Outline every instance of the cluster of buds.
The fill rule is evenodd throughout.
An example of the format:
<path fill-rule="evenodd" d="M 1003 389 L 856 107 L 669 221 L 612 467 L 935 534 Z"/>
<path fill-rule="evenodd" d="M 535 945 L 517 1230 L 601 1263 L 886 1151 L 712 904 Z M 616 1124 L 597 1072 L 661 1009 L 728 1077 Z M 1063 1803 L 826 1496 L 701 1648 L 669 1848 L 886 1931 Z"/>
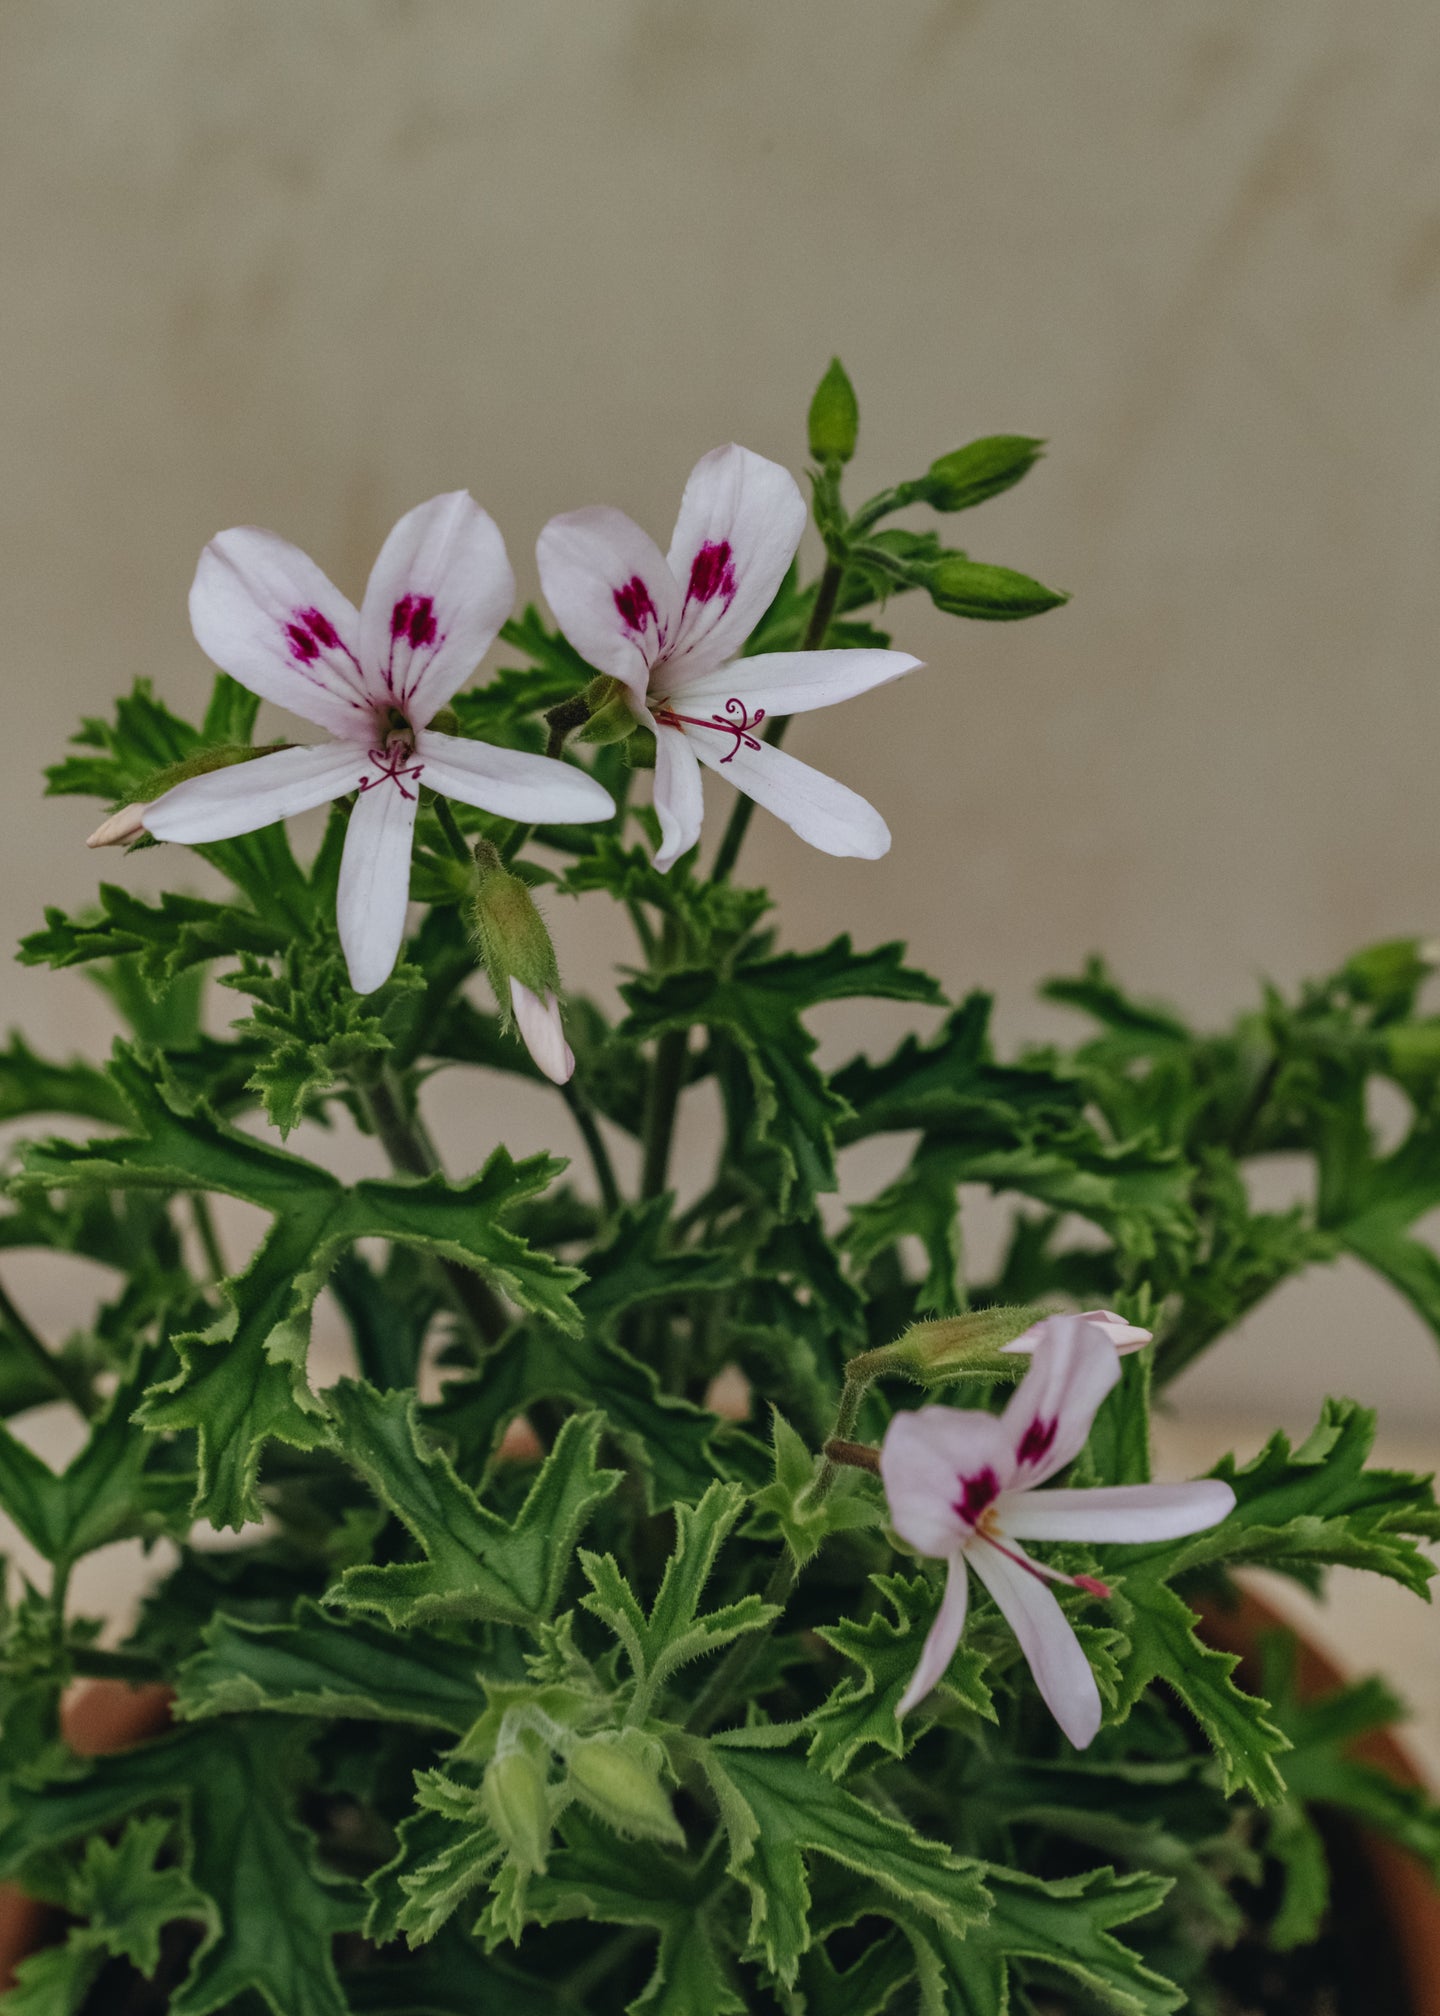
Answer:
<path fill-rule="evenodd" d="M 662 1782 L 665 1754 L 656 1739 L 633 1727 L 578 1733 L 530 1702 L 507 1711 L 481 1787 L 481 1804 L 506 1851 L 526 1875 L 545 1871 L 555 1819 L 573 1801 L 578 1801 L 625 1838 L 647 1838 L 683 1846 L 684 1837 Z M 564 1775 L 551 1779 L 551 1756 L 559 1757 Z"/>

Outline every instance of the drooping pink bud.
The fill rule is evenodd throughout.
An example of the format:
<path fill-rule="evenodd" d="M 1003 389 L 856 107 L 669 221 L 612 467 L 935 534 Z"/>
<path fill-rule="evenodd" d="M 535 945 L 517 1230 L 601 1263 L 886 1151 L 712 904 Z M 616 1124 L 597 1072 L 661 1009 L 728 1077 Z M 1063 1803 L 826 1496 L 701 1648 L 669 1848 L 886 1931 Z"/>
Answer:
<path fill-rule="evenodd" d="M 556 1084 L 567 1083 L 575 1070 L 575 1058 L 565 1039 L 558 1000 L 554 990 L 547 988 L 543 1000 L 512 975 L 510 982 L 511 1003 L 518 1030 L 534 1062 Z"/>
<path fill-rule="evenodd" d="M 109 816 L 88 836 L 85 844 L 90 848 L 123 845 L 142 837 L 145 832 L 143 822 L 144 804 L 137 803 L 124 806 Z"/>

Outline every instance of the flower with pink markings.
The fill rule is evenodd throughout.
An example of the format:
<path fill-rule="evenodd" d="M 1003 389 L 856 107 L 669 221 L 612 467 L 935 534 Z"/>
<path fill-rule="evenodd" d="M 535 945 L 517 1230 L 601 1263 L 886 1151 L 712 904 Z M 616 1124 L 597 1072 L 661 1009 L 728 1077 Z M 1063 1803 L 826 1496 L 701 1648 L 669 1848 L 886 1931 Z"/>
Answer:
<path fill-rule="evenodd" d="M 740 650 L 773 599 L 798 547 L 808 514 L 797 484 L 785 469 L 732 443 L 701 458 L 687 482 L 668 557 L 623 512 L 599 506 L 553 518 L 540 535 L 537 554 L 542 587 L 563 632 L 587 661 L 622 684 L 633 714 L 656 738 L 654 801 L 663 836 L 656 864 L 665 869 L 698 840 L 703 810 L 700 765 L 706 764 L 788 824 L 801 838 L 828 854 L 875 859 L 887 852 L 891 836 L 881 816 L 860 796 L 765 741 L 758 731 L 766 721 L 856 696 L 916 668 L 920 661 L 902 652 L 875 649 L 792 651 L 741 657 Z"/>
<path fill-rule="evenodd" d="M 1121 1376 L 1117 1351 L 1103 1324 L 1087 1316 L 1057 1316 L 1039 1325 L 1030 1368 L 1001 1416 L 932 1405 L 893 1418 L 879 1454 L 893 1528 L 913 1549 L 949 1563 L 945 1595 L 897 1713 L 903 1716 L 938 1685 L 958 1645 L 967 1613 L 968 1568 L 973 1568 L 1014 1630 L 1041 1694 L 1069 1740 L 1082 1750 L 1093 1740 L 1101 1721 L 1100 1694 L 1080 1644 L 1047 1583 L 1062 1583 L 1104 1598 L 1110 1591 L 1092 1577 L 1064 1575 L 1031 1559 L 1021 1541 L 1153 1542 L 1200 1532 L 1225 1518 L 1236 1502 L 1230 1486 L 1220 1481 L 1052 1490 L 1031 1498 L 1026 1494 L 1070 1463 L 1084 1445 L 1100 1403 Z"/>
<path fill-rule="evenodd" d="M 336 921 L 356 992 L 370 993 L 390 975 L 403 937 L 413 835 L 420 786 L 525 824 L 603 820 L 615 810 L 609 794 L 585 772 L 557 761 L 440 732 L 428 725 L 476 668 L 514 604 L 515 582 L 499 529 L 464 491 L 419 505 L 399 521 L 379 554 L 358 612 L 307 556 L 272 533 L 244 526 L 221 533 L 204 549 L 190 593 L 190 615 L 197 642 L 213 661 L 243 685 L 327 731 L 328 742 L 284 750 L 183 782 L 140 809 L 145 828 L 157 839 L 200 845 L 227 839 L 355 792 L 340 869 Z"/>

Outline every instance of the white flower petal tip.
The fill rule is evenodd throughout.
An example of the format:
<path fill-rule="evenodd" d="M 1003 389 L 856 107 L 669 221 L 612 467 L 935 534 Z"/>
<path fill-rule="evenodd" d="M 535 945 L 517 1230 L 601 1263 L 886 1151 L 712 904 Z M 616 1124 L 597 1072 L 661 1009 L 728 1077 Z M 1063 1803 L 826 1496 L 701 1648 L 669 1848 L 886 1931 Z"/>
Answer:
<path fill-rule="evenodd" d="M 1130 1324 L 1113 1312 L 1104 1308 L 1079 1312 L 1077 1319 L 1104 1331 L 1113 1347 L 1122 1355 L 1140 1349 L 1153 1340 L 1153 1332 Z M 999 1349 L 1004 1353 L 1030 1354 L 1053 1318 L 1044 1318 Z"/>
<path fill-rule="evenodd" d="M 139 838 L 146 832 L 143 816 L 147 808 L 144 804 L 131 804 L 121 808 L 107 818 L 88 836 L 85 843 L 89 849 L 122 845 Z"/>
<path fill-rule="evenodd" d="M 568 1082 L 575 1070 L 575 1059 L 565 1039 L 558 1000 L 553 990 L 547 989 L 543 1002 L 534 992 L 512 977 L 510 981 L 511 1004 L 519 1032 L 535 1064 L 552 1082 L 562 1085 Z"/>

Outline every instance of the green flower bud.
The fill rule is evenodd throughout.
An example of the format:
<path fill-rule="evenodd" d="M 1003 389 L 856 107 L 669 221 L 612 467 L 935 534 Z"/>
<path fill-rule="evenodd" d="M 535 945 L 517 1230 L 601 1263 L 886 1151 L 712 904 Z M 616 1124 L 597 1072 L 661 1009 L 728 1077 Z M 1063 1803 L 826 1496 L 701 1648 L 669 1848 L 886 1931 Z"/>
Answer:
<path fill-rule="evenodd" d="M 964 1375 L 1018 1377 L 1030 1362 L 1023 1356 L 1001 1356 L 1001 1349 L 1053 1311 L 1035 1304 L 994 1308 L 912 1325 L 893 1345 L 866 1355 L 877 1373 L 887 1369 L 906 1373 L 927 1383 Z"/>
<path fill-rule="evenodd" d="M 684 1846 L 684 1836 L 659 1778 L 662 1755 L 659 1744 L 636 1729 L 605 1733 L 580 1740 L 568 1754 L 569 1789 L 619 1833 L 629 1836 L 644 1836 Z"/>
<path fill-rule="evenodd" d="M 544 1873 L 551 1832 L 551 1809 L 545 1771 L 521 1744 L 495 1756 L 486 1770 L 480 1794 L 485 1812 L 511 1856 L 525 1871 Z"/>
<path fill-rule="evenodd" d="M 918 499 L 945 513 L 973 507 L 1019 482 L 1043 453 L 1043 442 L 1033 438 L 1002 435 L 982 438 L 936 460 L 926 475 L 910 486 Z"/>
<path fill-rule="evenodd" d="M 851 382 L 838 357 L 832 360 L 813 397 L 808 416 L 808 446 L 817 462 L 844 464 L 853 457 L 858 437 L 858 402 Z"/>
<path fill-rule="evenodd" d="M 584 698 L 590 711 L 588 719 L 577 738 L 583 742 L 602 746 L 626 740 L 634 731 L 638 724 L 628 699 L 628 690 L 621 681 L 602 674 L 587 687 Z"/>
<path fill-rule="evenodd" d="M 527 886 L 504 867 L 496 850 L 487 842 L 479 842 L 475 850 L 477 880 L 470 904 L 469 922 L 476 948 L 493 988 L 505 1028 L 517 1028 L 537 1066 L 556 1083 L 566 1083 L 574 1070 L 574 1059 L 564 1039 L 558 1000 L 559 974 L 552 941 Z"/>

